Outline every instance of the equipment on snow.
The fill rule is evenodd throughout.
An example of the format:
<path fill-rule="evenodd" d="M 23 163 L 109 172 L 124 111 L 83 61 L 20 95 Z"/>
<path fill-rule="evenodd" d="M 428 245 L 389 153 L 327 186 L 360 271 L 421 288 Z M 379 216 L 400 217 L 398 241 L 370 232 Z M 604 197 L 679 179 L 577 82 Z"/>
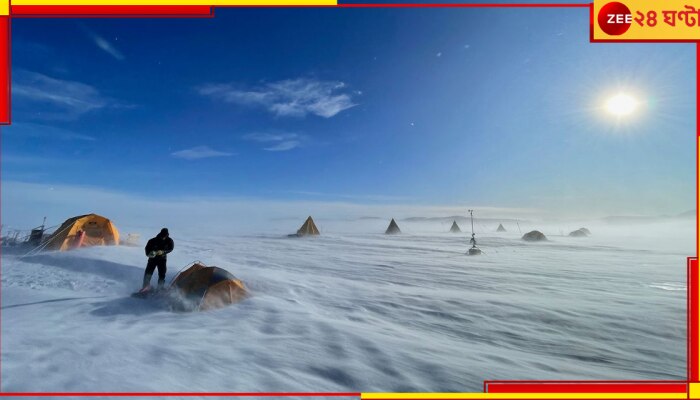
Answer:
<path fill-rule="evenodd" d="M 469 256 L 470 255 L 478 255 L 482 253 L 480 249 L 477 246 L 473 225 L 473 210 L 471 209 L 467 211 L 469 211 L 471 220 L 471 225 L 472 233 L 471 237 L 470 242 L 472 246 L 468 251 Z"/>

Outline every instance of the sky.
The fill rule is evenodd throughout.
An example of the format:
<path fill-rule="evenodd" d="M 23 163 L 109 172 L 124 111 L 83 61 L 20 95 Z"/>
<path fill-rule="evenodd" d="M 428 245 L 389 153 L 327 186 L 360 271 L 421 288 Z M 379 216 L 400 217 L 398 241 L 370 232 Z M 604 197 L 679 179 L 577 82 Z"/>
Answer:
<path fill-rule="evenodd" d="M 12 203 L 3 202 L 3 218 L 38 190 L 75 189 L 76 204 L 92 201 L 84 193 L 101 192 L 156 202 L 187 199 L 247 199 L 252 202 L 339 202 L 363 205 L 474 206 L 540 210 L 563 215 L 642 215 L 676 214 L 695 208 L 695 47 L 690 44 L 589 44 L 588 9 L 217 9 L 214 19 L 16 19 L 12 27 L 12 126 L 2 128 L 2 185 L 13 188 Z M 624 91 L 639 100 L 639 110 L 625 118 L 610 115 L 603 109 L 607 98 Z"/>

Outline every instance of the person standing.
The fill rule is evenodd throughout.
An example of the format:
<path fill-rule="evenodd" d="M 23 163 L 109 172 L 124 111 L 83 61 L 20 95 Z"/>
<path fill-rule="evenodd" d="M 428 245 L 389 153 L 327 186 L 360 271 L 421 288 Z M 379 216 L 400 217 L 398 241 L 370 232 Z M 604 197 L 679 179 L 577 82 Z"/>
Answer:
<path fill-rule="evenodd" d="M 167 254 L 173 251 L 174 247 L 174 242 L 169 236 L 168 228 L 163 228 L 158 235 L 148 241 L 145 247 L 145 252 L 148 257 L 148 260 L 144 276 L 142 290 L 143 290 L 149 287 L 152 276 L 156 268 L 158 269 L 158 290 L 162 289 L 164 286 L 167 267 Z"/>

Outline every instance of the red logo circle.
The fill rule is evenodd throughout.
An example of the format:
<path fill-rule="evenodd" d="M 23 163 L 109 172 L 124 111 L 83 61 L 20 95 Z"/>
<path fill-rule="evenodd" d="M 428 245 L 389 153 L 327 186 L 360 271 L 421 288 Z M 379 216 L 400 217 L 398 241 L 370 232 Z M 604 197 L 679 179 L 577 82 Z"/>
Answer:
<path fill-rule="evenodd" d="M 618 2 L 610 2 L 601 8 L 598 15 L 598 23 L 601 29 L 608 35 L 620 35 L 625 33 L 631 25 L 632 20 L 632 16 L 631 12 L 627 6 Z"/>

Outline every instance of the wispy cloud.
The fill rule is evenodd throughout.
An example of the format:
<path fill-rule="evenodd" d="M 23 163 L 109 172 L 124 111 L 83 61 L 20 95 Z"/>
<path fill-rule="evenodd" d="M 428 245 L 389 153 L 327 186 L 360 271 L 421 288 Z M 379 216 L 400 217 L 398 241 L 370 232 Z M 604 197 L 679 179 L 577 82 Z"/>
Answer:
<path fill-rule="evenodd" d="M 77 118 L 89 112 L 110 107 L 129 107 L 100 93 L 98 89 L 90 85 L 75 81 L 58 79 L 39 73 L 20 69 L 13 73 L 13 85 L 12 89 L 13 97 L 21 102 L 29 102 L 36 109 L 40 109 L 33 116 L 44 119 L 68 120 Z"/>
<path fill-rule="evenodd" d="M 221 157 L 225 157 L 232 156 L 234 153 L 225 152 L 213 149 L 207 146 L 198 146 L 191 148 L 177 151 L 170 154 L 174 157 L 189 160 L 194 160 L 208 158 Z"/>
<path fill-rule="evenodd" d="M 2 131 L 5 134 L 14 135 L 23 137 L 27 137 L 47 139 L 53 139 L 65 141 L 96 141 L 96 138 L 92 136 L 75 132 L 70 130 L 39 124 L 23 122 L 16 122 Z"/>
<path fill-rule="evenodd" d="M 246 89 L 233 84 L 217 83 L 203 85 L 197 88 L 199 94 L 230 103 L 251 106 L 261 106 L 277 116 L 284 117 L 303 117 L 309 114 L 330 118 L 345 110 L 355 106 L 352 97 L 353 92 L 349 92 L 345 83 L 337 81 L 327 81 L 305 78 L 298 78 L 266 83 L 260 86 Z"/>
<path fill-rule="evenodd" d="M 243 138 L 247 140 L 263 143 L 267 145 L 267 147 L 262 148 L 267 151 L 279 152 L 280 151 L 288 151 L 301 146 L 302 142 L 306 140 L 306 136 L 293 133 L 253 133 L 244 136 Z"/>
<path fill-rule="evenodd" d="M 101 49 L 110 55 L 114 58 L 120 61 L 124 61 L 125 57 L 114 45 L 104 38 L 92 32 L 91 38 L 96 45 Z"/>
<path fill-rule="evenodd" d="M 3 164 L 11 164 L 15 166 L 36 166 L 57 165 L 57 163 L 62 162 L 62 160 L 50 159 L 49 158 L 35 155 L 19 154 L 11 154 L 3 153 L 0 162 Z"/>
<path fill-rule="evenodd" d="M 124 54 L 115 47 L 113 43 L 101 36 L 84 24 L 80 24 L 80 26 L 86 35 L 97 47 L 105 52 L 114 58 L 119 61 L 123 61 L 125 58 Z"/>
<path fill-rule="evenodd" d="M 299 147 L 300 143 L 299 141 L 284 141 L 286 142 L 281 142 L 276 144 L 269 147 L 264 148 L 264 150 L 269 151 L 288 151 L 293 149 Z"/>

